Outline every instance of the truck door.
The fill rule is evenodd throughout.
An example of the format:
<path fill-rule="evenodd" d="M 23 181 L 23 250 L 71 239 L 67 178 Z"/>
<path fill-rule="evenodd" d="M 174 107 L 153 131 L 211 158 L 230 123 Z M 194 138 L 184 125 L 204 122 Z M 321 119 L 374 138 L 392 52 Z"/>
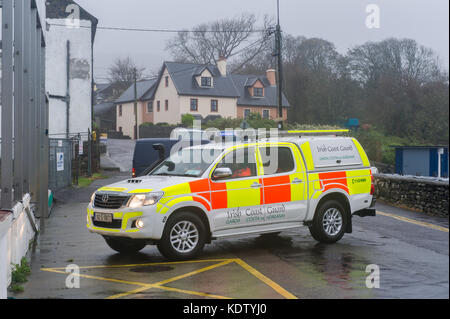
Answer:
<path fill-rule="evenodd" d="M 263 187 L 264 199 L 267 223 L 274 223 L 298 221 L 302 221 L 306 218 L 307 208 L 306 170 L 300 153 L 295 146 L 289 143 L 278 143 L 276 144 L 268 144 L 259 148 L 259 154 L 263 168 Z"/>
<path fill-rule="evenodd" d="M 263 202 L 262 193 L 262 181 L 258 175 L 258 170 L 256 160 L 256 151 L 255 147 L 243 147 L 231 151 L 223 157 L 223 158 L 213 170 L 211 176 L 213 176 L 216 169 L 221 168 L 229 168 L 233 174 L 229 177 L 218 180 L 211 179 L 211 198 L 213 218 L 216 230 L 231 228 L 251 226 L 263 222 L 261 217 L 263 217 L 262 206 Z"/>

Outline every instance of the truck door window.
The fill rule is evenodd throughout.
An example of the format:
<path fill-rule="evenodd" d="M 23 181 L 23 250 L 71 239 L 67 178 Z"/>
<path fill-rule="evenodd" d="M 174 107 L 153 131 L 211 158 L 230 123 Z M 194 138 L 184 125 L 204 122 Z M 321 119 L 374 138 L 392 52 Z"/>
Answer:
<path fill-rule="evenodd" d="M 257 169 L 255 153 L 255 148 L 242 148 L 233 151 L 227 154 L 217 166 L 216 168 L 230 168 L 233 173 L 231 177 L 224 179 L 230 179 L 245 178 L 250 177 L 257 176 Z"/>
<path fill-rule="evenodd" d="M 291 148 L 287 147 L 261 147 L 260 152 L 261 158 L 264 170 L 264 175 L 268 175 L 281 174 L 291 172 L 295 170 L 295 164 Z"/>

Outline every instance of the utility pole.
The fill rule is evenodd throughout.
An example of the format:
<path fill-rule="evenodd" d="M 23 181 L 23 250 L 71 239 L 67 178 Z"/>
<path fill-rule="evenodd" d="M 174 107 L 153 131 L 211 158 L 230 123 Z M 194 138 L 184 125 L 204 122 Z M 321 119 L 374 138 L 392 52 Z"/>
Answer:
<path fill-rule="evenodd" d="M 137 70 L 138 69 L 134 68 L 134 106 L 135 124 L 135 139 L 138 140 L 139 138 L 138 118 L 138 110 L 137 91 Z"/>
<path fill-rule="evenodd" d="M 280 120 L 278 126 L 278 130 L 283 130 L 283 90 L 282 86 L 283 82 L 282 55 L 282 38 L 280 22 L 280 5 L 279 0 L 277 0 L 277 23 L 275 36 L 276 38 L 276 45 L 277 67 L 277 84 L 278 90 L 277 94 L 278 102 L 278 113 Z"/>

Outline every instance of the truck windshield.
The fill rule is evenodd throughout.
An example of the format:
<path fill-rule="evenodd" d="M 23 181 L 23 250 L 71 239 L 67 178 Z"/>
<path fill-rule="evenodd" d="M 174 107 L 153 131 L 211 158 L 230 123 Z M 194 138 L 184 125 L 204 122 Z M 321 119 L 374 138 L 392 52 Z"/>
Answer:
<path fill-rule="evenodd" d="M 178 152 L 173 154 L 153 170 L 149 175 L 158 176 L 174 176 L 197 177 L 201 176 L 222 152 L 221 150 L 213 149 L 183 149 Z"/>

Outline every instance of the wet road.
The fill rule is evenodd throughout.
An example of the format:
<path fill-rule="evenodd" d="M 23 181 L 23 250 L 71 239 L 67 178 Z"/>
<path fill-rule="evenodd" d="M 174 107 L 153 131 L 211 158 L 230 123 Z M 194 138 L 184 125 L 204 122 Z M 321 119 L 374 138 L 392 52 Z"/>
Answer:
<path fill-rule="evenodd" d="M 154 246 L 148 246 L 139 254 L 132 256 L 122 256 L 109 249 L 100 236 L 89 233 L 85 227 L 85 205 L 78 201 L 81 197 L 88 198 L 93 190 L 100 186 L 121 179 L 117 177 L 104 181 L 98 181 L 89 188 L 79 191 L 75 197 L 69 191 L 59 194 L 60 200 L 47 222 L 32 255 L 32 273 L 23 293 L 16 298 L 250 298 L 254 299 L 278 298 L 449 298 L 449 248 L 448 219 L 428 216 L 381 204 L 376 207 L 381 213 L 375 218 L 354 218 L 354 232 L 346 235 L 339 243 L 332 245 L 319 244 L 312 239 L 307 228 L 284 232 L 274 238 L 250 237 L 215 241 L 206 247 L 204 252 L 196 261 L 184 263 L 170 263 L 162 257 Z M 65 267 L 70 264 L 80 265 L 80 288 L 70 289 L 66 287 Z M 380 288 L 366 288 L 366 266 L 375 264 L 380 269 Z"/>

